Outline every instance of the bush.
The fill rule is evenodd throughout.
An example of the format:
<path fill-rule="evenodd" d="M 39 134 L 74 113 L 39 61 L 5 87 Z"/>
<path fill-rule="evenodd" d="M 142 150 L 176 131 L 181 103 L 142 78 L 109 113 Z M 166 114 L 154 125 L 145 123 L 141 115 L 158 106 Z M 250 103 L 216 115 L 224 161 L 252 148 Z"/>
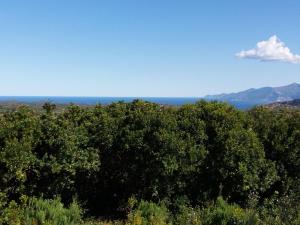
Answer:
<path fill-rule="evenodd" d="M 167 209 L 164 205 L 159 205 L 152 202 L 148 202 L 142 200 L 138 205 L 136 209 L 131 212 L 128 217 L 128 222 L 127 220 L 126 225 L 166 225 L 170 223 L 168 223 L 169 217 L 169 213 Z"/>
<path fill-rule="evenodd" d="M 272 197 L 274 198 L 265 200 L 263 204 L 259 207 L 260 216 L 266 224 L 278 225 L 287 224 L 292 225 L 296 225 L 300 224 L 300 207 L 298 202 L 297 204 L 297 199 L 295 199 L 291 196 L 284 196 L 282 197 L 274 196 Z"/>
<path fill-rule="evenodd" d="M 124 225 L 124 223 L 120 221 L 103 221 L 93 220 L 89 220 L 84 222 L 80 225 Z"/>
<path fill-rule="evenodd" d="M 82 212 L 78 204 L 74 200 L 69 207 L 70 208 L 65 208 L 58 198 L 51 200 L 46 200 L 33 198 L 29 200 L 28 205 L 24 211 L 24 225 L 31 225 L 33 224 L 38 225 L 76 225 L 81 222 L 81 218 Z"/>
<path fill-rule="evenodd" d="M 8 202 L 5 194 L 4 194 L 0 192 L 0 224 L 3 225 L 21 225 L 21 223 L 23 216 L 21 208 L 17 205 L 15 201 Z"/>
<path fill-rule="evenodd" d="M 258 216 L 253 212 L 250 210 L 245 210 L 234 204 L 230 205 L 224 201 L 221 197 L 219 197 L 214 205 L 213 205 L 202 211 L 202 215 L 203 225 L 255 225 L 259 225 L 260 223 Z"/>
<path fill-rule="evenodd" d="M 178 214 L 175 215 L 174 223 L 177 225 L 202 225 L 201 218 L 201 212 L 199 209 L 186 206 L 181 206 L 179 210 Z"/>

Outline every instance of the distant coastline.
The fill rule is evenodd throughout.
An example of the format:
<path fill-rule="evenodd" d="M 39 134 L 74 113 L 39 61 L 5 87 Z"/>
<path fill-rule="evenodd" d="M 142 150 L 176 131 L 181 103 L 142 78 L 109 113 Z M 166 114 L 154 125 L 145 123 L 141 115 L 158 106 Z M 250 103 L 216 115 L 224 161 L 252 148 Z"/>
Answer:
<path fill-rule="evenodd" d="M 53 96 L 0 96 L 0 104 L 9 103 L 34 104 L 38 104 L 46 102 L 51 102 L 55 104 L 68 104 L 72 103 L 76 104 L 89 105 L 101 104 L 105 105 L 110 104 L 114 102 L 124 101 L 125 102 L 131 102 L 136 99 L 138 99 L 164 105 L 175 105 L 192 104 L 202 99 L 199 97 L 75 97 Z"/>

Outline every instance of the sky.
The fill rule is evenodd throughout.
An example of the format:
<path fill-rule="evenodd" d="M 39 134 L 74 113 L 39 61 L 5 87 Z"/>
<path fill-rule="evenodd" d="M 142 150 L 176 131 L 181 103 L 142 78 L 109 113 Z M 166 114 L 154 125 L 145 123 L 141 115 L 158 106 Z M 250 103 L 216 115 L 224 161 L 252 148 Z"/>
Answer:
<path fill-rule="evenodd" d="M 169 97 L 198 97 L 206 95 L 233 92 L 266 86 L 280 86 L 295 82 L 300 83 L 300 25 L 300 0 L 294 0 L 172 0 L 41 0 L 0 0 L 0 95 L 5 96 L 96 96 Z"/>

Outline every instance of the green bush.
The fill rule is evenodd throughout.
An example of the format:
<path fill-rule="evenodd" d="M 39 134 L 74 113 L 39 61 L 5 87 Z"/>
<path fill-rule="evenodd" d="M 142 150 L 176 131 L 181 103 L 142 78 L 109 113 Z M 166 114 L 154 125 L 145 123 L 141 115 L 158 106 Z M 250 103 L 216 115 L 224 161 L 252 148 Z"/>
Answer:
<path fill-rule="evenodd" d="M 170 214 L 169 213 L 167 209 L 164 205 L 159 205 L 152 202 L 142 201 L 137 205 L 137 208 L 130 213 L 128 217 L 128 222 L 127 220 L 126 225 L 165 225 L 169 224 L 168 222 Z"/>
<path fill-rule="evenodd" d="M 69 207 L 70 208 L 65 208 L 58 198 L 51 200 L 46 200 L 33 198 L 29 200 L 28 205 L 24 211 L 24 225 L 33 225 L 31 224 L 40 225 L 76 225 L 81 222 L 81 218 L 82 212 L 78 204 L 74 201 Z"/>
<path fill-rule="evenodd" d="M 255 225 L 259 225 L 260 221 L 258 217 L 255 213 L 250 210 L 245 210 L 236 205 L 235 204 L 231 205 L 227 203 L 220 197 L 219 197 L 214 205 L 211 206 L 207 208 L 202 211 L 202 215 L 203 225 Z"/>
<path fill-rule="evenodd" d="M 279 197 L 274 196 L 272 197 L 274 198 L 265 200 L 264 202 L 258 209 L 260 216 L 265 223 L 265 224 L 280 225 L 284 224 L 295 225 L 299 225 L 300 223 L 300 207 L 298 203 L 297 204 L 297 199 L 295 199 L 291 196 L 287 196 Z"/>
<path fill-rule="evenodd" d="M 79 225 L 124 225 L 124 223 L 120 221 L 106 221 L 100 220 L 102 221 L 96 220 L 88 220 L 86 221 L 85 221 L 81 224 Z"/>
<path fill-rule="evenodd" d="M 202 225 L 201 218 L 201 213 L 200 209 L 186 206 L 181 206 L 178 213 L 174 216 L 174 223 L 177 225 Z"/>
<path fill-rule="evenodd" d="M 21 222 L 23 218 L 23 214 L 20 205 L 19 207 L 15 201 L 12 201 L 8 202 L 8 201 L 5 194 L 0 192 L 0 224 L 3 225 L 21 225 Z"/>

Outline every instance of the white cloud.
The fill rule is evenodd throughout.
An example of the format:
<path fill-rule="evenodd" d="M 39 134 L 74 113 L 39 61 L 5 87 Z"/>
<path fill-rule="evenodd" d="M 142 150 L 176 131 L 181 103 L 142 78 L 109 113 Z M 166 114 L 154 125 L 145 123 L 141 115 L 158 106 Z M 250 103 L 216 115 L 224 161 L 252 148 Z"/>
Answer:
<path fill-rule="evenodd" d="M 296 64 L 300 64 L 300 55 L 293 54 L 288 47 L 286 47 L 284 42 L 281 41 L 278 37 L 274 35 L 268 39 L 270 40 L 258 42 L 255 48 L 246 51 L 242 51 L 236 54 L 237 57 L 242 58 L 247 58 L 258 59 L 262 61 L 279 61 L 292 63 Z"/>

